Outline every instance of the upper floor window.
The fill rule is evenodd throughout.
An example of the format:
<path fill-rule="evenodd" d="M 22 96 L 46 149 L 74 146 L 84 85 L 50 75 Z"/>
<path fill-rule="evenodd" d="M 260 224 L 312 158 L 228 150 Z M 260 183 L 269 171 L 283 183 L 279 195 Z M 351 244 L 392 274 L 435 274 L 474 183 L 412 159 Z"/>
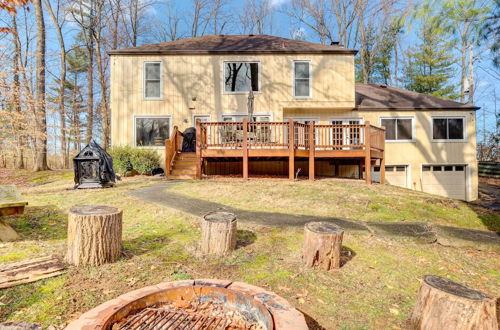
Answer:
<path fill-rule="evenodd" d="M 433 136 L 433 140 L 465 140 L 465 133 L 464 131 L 465 127 L 464 123 L 465 119 L 464 117 L 433 117 L 433 127 L 432 131 Z"/>
<path fill-rule="evenodd" d="M 294 86 L 293 88 L 294 92 L 294 97 L 301 98 L 306 98 L 311 97 L 311 65 L 310 61 L 294 61 L 293 64 L 294 76 L 293 74 Z"/>
<path fill-rule="evenodd" d="M 413 118 L 381 118 L 381 125 L 384 126 L 386 131 L 385 134 L 386 141 L 410 141 L 414 140 L 413 133 Z"/>
<path fill-rule="evenodd" d="M 251 91 L 259 91 L 259 62 L 224 62 L 224 91 L 227 93 L 243 93 Z"/>
<path fill-rule="evenodd" d="M 136 146 L 164 146 L 165 140 L 169 138 L 171 122 L 171 118 L 164 116 L 146 116 L 142 117 L 138 116 L 135 119 L 135 140 Z"/>
<path fill-rule="evenodd" d="M 162 62 L 144 62 L 144 99 L 162 99 Z"/>

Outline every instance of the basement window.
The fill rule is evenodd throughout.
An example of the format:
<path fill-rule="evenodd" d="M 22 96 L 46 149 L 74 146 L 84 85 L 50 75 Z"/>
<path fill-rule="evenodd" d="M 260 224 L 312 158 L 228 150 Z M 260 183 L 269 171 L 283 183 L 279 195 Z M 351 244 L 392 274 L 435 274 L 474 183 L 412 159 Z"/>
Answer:
<path fill-rule="evenodd" d="M 257 93 L 260 89 L 259 78 L 259 62 L 224 62 L 224 93 L 246 93 L 251 90 Z"/>
<path fill-rule="evenodd" d="M 171 117 L 159 116 L 150 117 L 148 116 L 141 117 L 137 116 L 139 117 L 135 117 L 135 142 L 137 147 L 163 147 L 165 143 L 165 140 L 169 138 L 171 122 Z"/>

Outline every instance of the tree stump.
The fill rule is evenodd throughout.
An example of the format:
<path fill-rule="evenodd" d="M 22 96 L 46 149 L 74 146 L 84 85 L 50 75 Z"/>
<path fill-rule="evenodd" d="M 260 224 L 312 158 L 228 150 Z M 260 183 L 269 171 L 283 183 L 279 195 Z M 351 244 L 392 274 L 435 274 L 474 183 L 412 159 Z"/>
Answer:
<path fill-rule="evenodd" d="M 237 224 L 236 217 L 234 214 L 226 212 L 213 212 L 204 216 L 202 222 L 202 236 L 201 249 L 204 254 L 211 254 L 224 255 L 236 248 L 236 244 Z"/>
<path fill-rule="evenodd" d="M 111 263 L 120 258 L 122 249 L 122 211 L 114 207 L 94 205 L 84 206 L 74 207 L 70 209 L 68 223 L 68 239 L 66 261 L 71 264 L 78 266 L 90 265 L 95 266 L 107 263 Z"/>
<path fill-rule="evenodd" d="M 333 224 L 325 222 L 310 222 L 305 225 L 305 231 L 303 251 L 305 266 L 312 268 L 317 268 L 325 270 L 340 268 L 340 257 L 343 235 L 344 232 L 342 228 Z"/>
<path fill-rule="evenodd" d="M 471 289 L 461 284 L 442 277 L 427 275 L 424 279 L 420 288 L 415 308 L 411 317 L 411 323 L 415 329 L 465 330 L 466 329 L 498 330 L 498 323 L 496 307 L 496 298 L 490 297 L 479 291 Z"/>

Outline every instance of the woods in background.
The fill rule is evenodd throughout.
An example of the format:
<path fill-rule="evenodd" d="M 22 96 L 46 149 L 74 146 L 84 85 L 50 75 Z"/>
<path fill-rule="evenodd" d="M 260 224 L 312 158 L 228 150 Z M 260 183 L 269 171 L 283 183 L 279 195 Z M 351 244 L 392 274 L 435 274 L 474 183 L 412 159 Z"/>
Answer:
<path fill-rule="evenodd" d="M 365 0 L 190 0 L 181 3 L 167 0 L 1 0 L 0 8 L 0 166 L 40 170 L 70 167 L 70 157 L 80 151 L 83 144 L 95 137 L 106 150 L 110 144 L 109 64 L 108 50 L 211 34 L 274 34 L 326 44 L 336 42 L 359 51 L 356 61 L 356 81 L 366 83 L 383 83 L 462 102 L 474 102 L 478 84 L 475 73 L 479 62 L 490 62 L 498 70 L 500 0 L 445 0 L 441 1 Z M 484 141 L 498 141 L 498 129 L 484 136 Z"/>

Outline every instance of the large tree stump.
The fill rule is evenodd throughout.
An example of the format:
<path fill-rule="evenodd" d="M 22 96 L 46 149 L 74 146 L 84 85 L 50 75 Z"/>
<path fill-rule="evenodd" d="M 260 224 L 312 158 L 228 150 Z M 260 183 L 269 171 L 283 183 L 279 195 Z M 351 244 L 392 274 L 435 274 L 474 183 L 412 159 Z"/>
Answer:
<path fill-rule="evenodd" d="M 340 257 L 343 235 L 344 232 L 342 228 L 333 224 L 325 222 L 310 222 L 305 225 L 305 231 L 303 251 L 304 261 L 306 266 L 312 268 L 317 268 L 325 270 L 335 269 L 340 267 Z"/>
<path fill-rule="evenodd" d="M 447 279 L 436 276 L 426 275 L 420 288 L 415 308 L 411 317 L 411 322 L 414 328 L 419 329 L 462 330 L 468 329 L 483 330 L 498 330 L 498 321 L 496 307 L 496 298 L 490 297 L 479 291 L 471 289 L 463 285 Z"/>
<path fill-rule="evenodd" d="M 107 206 L 90 205 L 90 206 L 73 207 L 69 212 L 68 227 L 68 236 L 67 253 L 66 258 L 67 262 L 77 266 L 90 265 L 96 266 L 101 264 L 114 262 L 120 258 L 122 249 L 122 211 L 116 208 Z"/>
<path fill-rule="evenodd" d="M 224 255 L 236 248 L 236 244 L 237 224 L 236 217 L 234 214 L 226 212 L 213 212 L 204 216 L 202 220 L 202 236 L 201 249 L 204 254 L 211 254 Z"/>

